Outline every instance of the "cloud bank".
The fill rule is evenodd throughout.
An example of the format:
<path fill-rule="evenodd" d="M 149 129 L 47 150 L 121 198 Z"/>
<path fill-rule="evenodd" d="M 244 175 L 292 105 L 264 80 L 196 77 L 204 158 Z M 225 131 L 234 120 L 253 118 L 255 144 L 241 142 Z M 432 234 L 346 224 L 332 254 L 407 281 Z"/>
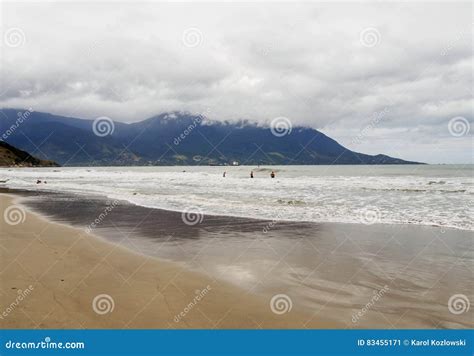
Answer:
<path fill-rule="evenodd" d="M 0 107 L 31 107 L 35 110 L 86 118 L 106 116 L 118 121 L 136 121 L 167 111 L 186 111 L 204 114 L 215 120 L 247 119 L 266 124 L 276 117 L 288 117 L 294 125 L 304 125 L 319 129 L 353 150 L 371 154 L 383 153 L 417 161 L 459 163 L 472 162 L 473 91 L 472 86 L 472 6 L 470 2 L 450 3 L 410 2 L 390 3 L 197 3 L 64 3 L 41 2 L 37 3 L 2 3 L 2 26 Z M 460 117 L 465 133 L 453 136 L 451 120 Z"/>

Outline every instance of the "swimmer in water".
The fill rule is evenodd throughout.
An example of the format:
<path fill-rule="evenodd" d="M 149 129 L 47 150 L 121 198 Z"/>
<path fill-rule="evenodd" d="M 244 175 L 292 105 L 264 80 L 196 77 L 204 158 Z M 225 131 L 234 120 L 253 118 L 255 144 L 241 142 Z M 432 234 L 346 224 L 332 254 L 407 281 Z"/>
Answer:
<path fill-rule="evenodd" d="M 224 171 L 223 176 L 225 179 L 226 175 L 226 171 Z"/>
<path fill-rule="evenodd" d="M 275 178 L 275 174 L 273 170 L 270 175 L 272 177 L 270 178 Z"/>
<path fill-rule="evenodd" d="M 250 174 L 250 178 L 254 178 L 253 171 L 251 171 Z"/>

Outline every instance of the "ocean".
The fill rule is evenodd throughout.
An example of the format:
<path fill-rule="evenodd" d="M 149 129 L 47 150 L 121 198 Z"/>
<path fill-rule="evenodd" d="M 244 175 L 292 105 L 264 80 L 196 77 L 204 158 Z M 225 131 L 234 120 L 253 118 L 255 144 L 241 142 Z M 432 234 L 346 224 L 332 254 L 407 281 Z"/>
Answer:
<path fill-rule="evenodd" d="M 9 179 L 4 186 L 16 189 L 41 190 L 85 194 L 99 194 L 111 199 L 125 200 L 139 206 L 194 213 L 290 221 L 355 223 L 372 224 L 413 224 L 446 227 L 465 230 L 474 230 L 473 210 L 474 194 L 473 165 L 398 165 L 394 166 L 280 166 L 262 167 L 238 166 L 140 167 L 24 168 L 20 169 L 6 168 L 0 170 L 0 179 Z M 270 178 L 271 170 L 277 174 L 275 179 Z M 36 184 L 37 178 L 48 183 Z M 251 170 L 254 172 L 254 179 L 249 178 Z"/>

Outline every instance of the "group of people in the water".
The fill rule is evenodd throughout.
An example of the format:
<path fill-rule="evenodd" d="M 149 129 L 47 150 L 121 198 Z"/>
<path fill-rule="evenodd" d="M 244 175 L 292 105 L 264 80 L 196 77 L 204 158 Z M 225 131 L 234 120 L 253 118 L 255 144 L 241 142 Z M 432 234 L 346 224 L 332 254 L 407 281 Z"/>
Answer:
<path fill-rule="evenodd" d="M 276 175 L 274 171 L 272 171 L 270 175 L 271 178 L 275 178 Z M 250 173 L 250 178 L 254 178 L 254 174 L 252 170 Z M 226 177 L 226 173 L 228 172 L 224 171 L 223 174 L 224 179 Z"/>

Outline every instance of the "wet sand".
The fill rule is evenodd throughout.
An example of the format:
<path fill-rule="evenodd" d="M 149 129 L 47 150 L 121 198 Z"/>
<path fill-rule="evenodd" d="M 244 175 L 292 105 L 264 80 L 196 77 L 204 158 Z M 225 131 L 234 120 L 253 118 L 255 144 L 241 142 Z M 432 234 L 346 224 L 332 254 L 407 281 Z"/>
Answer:
<path fill-rule="evenodd" d="M 1 211 L 4 218 L 0 220 L 1 241 L 0 280 L 1 287 L 0 302 L 0 322 L 2 328 L 254 328 L 330 328 L 338 325 L 321 318 L 306 325 L 307 316 L 296 307 L 291 312 L 279 315 L 272 312 L 267 300 L 222 281 L 194 273 L 175 264 L 138 254 L 94 236 L 84 230 L 53 222 L 22 207 L 15 196 L 1 194 L 0 200 Z"/>
<path fill-rule="evenodd" d="M 98 197 L 87 197 L 69 194 L 23 193 L 26 206 L 56 221 L 87 229 L 109 241 L 145 256 L 169 261 L 187 271 L 197 272 L 200 277 L 231 284 L 240 291 L 263 301 L 267 308 L 274 295 L 286 295 L 293 307 L 285 316 L 301 310 L 305 316 L 296 327 L 312 327 L 323 319 L 330 319 L 335 327 L 352 328 L 472 328 L 474 324 L 473 309 L 457 314 L 450 311 L 448 301 L 454 295 L 463 294 L 469 301 L 473 301 L 473 233 L 468 231 L 408 225 L 386 225 L 322 224 L 257 220 L 220 216 L 189 216 L 184 219 L 181 213 L 135 206 L 123 201 L 113 201 Z M 264 327 L 283 327 L 276 324 Z"/>

